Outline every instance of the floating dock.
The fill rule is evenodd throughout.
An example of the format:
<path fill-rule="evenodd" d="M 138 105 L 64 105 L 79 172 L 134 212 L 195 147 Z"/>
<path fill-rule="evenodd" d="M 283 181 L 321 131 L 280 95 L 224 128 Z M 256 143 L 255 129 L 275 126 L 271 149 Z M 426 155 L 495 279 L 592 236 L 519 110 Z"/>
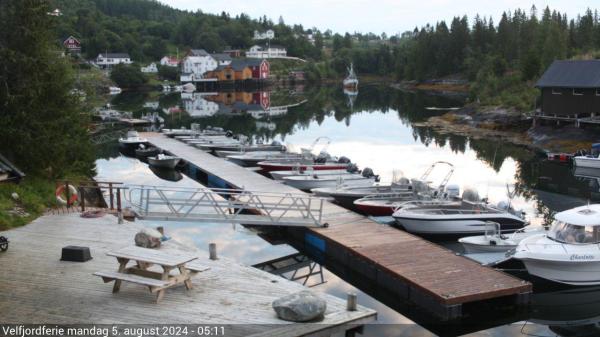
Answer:
<path fill-rule="evenodd" d="M 287 230 L 307 246 L 317 250 L 325 258 L 334 260 L 358 272 L 401 297 L 425 309 L 443 319 L 452 319 L 462 316 L 462 304 L 498 299 L 508 299 L 517 304 L 527 303 L 533 286 L 528 282 L 481 265 L 476 262 L 457 255 L 450 250 L 411 234 L 376 222 L 356 213 L 326 201 L 323 207 L 323 222 L 329 223 L 327 228 L 313 228 L 291 229 Z M 208 183 L 209 187 L 232 188 L 294 194 L 303 193 L 298 190 L 270 179 L 254 172 L 159 133 L 145 133 L 140 136 L 147 138 L 153 145 L 184 159 L 190 164 L 189 173 L 191 177 Z"/>
<path fill-rule="evenodd" d="M 0 233 L 10 239 L 8 251 L 0 253 L 0 311 L 3 324 L 26 324 L 41 323 L 64 324 L 207 324 L 225 325 L 223 336 L 287 336 L 312 335 L 325 336 L 353 329 L 376 320 L 376 311 L 360 306 L 354 311 L 347 311 L 346 301 L 327 294 L 318 293 L 327 303 L 327 310 L 322 321 L 306 324 L 288 322 L 278 319 L 270 304 L 277 298 L 305 289 L 302 285 L 254 268 L 240 265 L 226 258 L 210 260 L 207 253 L 172 240 L 168 241 L 159 249 L 172 253 L 182 252 L 198 254 L 198 263 L 211 268 L 192 277 L 193 288 L 186 291 L 184 286 L 168 289 L 160 304 L 154 304 L 155 297 L 144 287 L 129 283 L 122 284 L 120 293 L 112 294 L 112 284 L 104 284 L 101 279 L 92 275 L 95 271 L 117 269 L 118 265 L 114 257 L 107 256 L 106 252 L 132 245 L 134 236 L 142 226 L 135 223 L 117 224 L 117 218 L 111 215 L 93 219 L 85 219 L 76 214 L 42 216 L 29 225 Z M 61 261 L 61 248 L 68 245 L 89 246 L 93 259 L 83 263 Z"/>

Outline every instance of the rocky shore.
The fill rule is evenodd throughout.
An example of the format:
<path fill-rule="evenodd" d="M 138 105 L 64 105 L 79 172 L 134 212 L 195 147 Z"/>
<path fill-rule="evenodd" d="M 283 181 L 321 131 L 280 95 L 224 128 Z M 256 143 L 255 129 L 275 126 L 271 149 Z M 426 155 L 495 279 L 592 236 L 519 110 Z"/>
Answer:
<path fill-rule="evenodd" d="M 416 126 L 430 127 L 440 133 L 461 135 L 477 139 L 491 139 L 523 146 L 536 150 L 550 152 L 566 152 L 571 153 L 581 149 L 589 149 L 591 144 L 600 140 L 598 132 L 592 129 L 578 128 L 572 125 L 543 125 L 533 126 L 533 119 L 514 109 L 498 107 L 482 107 L 475 104 L 470 104 L 459 110 L 449 112 L 443 115 L 429 118 L 426 122 L 416 124 Z"/>

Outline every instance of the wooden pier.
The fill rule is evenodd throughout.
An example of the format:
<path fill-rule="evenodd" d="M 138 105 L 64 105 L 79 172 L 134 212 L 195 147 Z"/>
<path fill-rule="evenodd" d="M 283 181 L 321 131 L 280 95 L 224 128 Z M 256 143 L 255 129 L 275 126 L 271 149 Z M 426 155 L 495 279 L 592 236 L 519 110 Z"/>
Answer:
<path fill-rule="evenodd" d="M 461 317 L 463 304 L 509 297 L 517 304 L 528 302 L 532 287 L 530 283 L 481 265 L 464 257 L 458 256 L 450 250 L 411 234 L 373 221 L 363 216 L 326 201 L 323 208 L 323 221 L 330 226 L 322 228 L 288 229 L 290 233 L 329 259 L 333 259 L 357 271 L 405 299 L 444 319 Z M 298 194 L 300 191 L 227 161 L 213 156 L 196 148 L 158 133 L 145 133 L 141 136 L 147 138 L 152 144 L 184 159 L 190 164 L 189 175 L 214 187 L 228 188 L 243 188 L 251 190 Z"/>
<path fill-rule="evenodd" d="M 0 233 L 10 239 L 8 251 L 0 253 L 0 311 L 3 324 L 31 324 L 35 323 L 70 324 L 207 324 L 225 325 L 225 336 L 325 336 L 353 329 L 376 320 L 376 311 L 360 306 L 354 311 L 347 311 L 346 301 L 330 295 L 318 293 L 328 303 L 324 318 L 317 322 L 302 324 L 279 320 L 271 306 L 273 299 L 305 289 L 302 285 L 254 268 L 240 265 L 226 258 L 210 261 L 208 253 L 172 240 L 165 242 L 160 249 L 172 254 L 198 254 L 197 264 L 210 268 L 192 277 L 193 288 L 186 291 L 184 286 L 169 289 L 160 304 L 154 304 L 154 296 L 144 287 L 129 283 L 122 284 L 120 292 L 112 294 L 112 285 L 91 274 L 98 271 L 116 269 L 116 260 L 105 253 L 133 245 L 133 237 L 142 226 L 136 223 L 117 224 L 117 218 L 111 215 L 93 219 L 85 219 L 76 214 L 42 216 L 29 225 Z M 88 246 L 94 259 L 83 263 L 61 261 L 61 248 L 68 245 Z"/>

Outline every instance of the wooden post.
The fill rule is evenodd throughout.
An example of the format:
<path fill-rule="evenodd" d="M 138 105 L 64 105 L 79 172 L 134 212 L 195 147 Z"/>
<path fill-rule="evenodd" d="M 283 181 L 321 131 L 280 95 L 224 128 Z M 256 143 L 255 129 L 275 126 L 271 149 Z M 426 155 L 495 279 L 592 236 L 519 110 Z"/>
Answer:
<path fill-rule="evenodd" d="M 70 208 L 70 197 L 69 182 L 67 181 L 65 181 L 65 189 L 67 205 L 67 208 Z"/>
<path fill-rule="evenodd" d="M 114 198 L 113 194 L 112 183 L 109 183 L 109 192 L 110 206 L 110 210 L 114 210 Z"/>
<path fill-rule="evenodd" d="M 121 204 L 121 193 L 120 188 L 117 188 L 117 210 L 118 224 L 124 224 L 122 211 Z M 112 197 L 112 194 L 111 195 Z"/>
<path fill-rule="evenodd" d="M 81 187 L 81 206 L 82 212 L 85 212 L 85 187 Z"/>
<path fill-rule="evenodd" d="M 350 311 L 356 311 L 357 309 L 357 294 L 353 292 L 349 292 L 348 294 L 347 292 L 347 310 Z"/>
<path fill-rule="evenodd" d="M 212 260 L 217 260 L 217 252 L 216 243 L 209 243 L 209 258 Z"/>

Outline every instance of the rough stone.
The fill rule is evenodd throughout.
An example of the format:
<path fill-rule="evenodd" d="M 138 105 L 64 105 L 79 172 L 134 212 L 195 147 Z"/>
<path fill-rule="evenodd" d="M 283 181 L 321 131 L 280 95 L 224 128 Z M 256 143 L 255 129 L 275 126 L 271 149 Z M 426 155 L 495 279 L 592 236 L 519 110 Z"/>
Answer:
<path fill-rule="evenodd" d="M 272 306 L 279 318 L 287 321 L 300 322 L 306 322 L 322 316 L 326 310 L 326 301 L 318 297 L 310 291 L 304 290 L 299 292 L 285 296 L 273 301 Z"/>
<path fill-rule="evenodd" d="M 136 246 L 147 248 L 155 248 L 161 246 L 161 239 L 162 235 L 157 230 L 145 228 L 136 234 L 134 239 Z"/>

